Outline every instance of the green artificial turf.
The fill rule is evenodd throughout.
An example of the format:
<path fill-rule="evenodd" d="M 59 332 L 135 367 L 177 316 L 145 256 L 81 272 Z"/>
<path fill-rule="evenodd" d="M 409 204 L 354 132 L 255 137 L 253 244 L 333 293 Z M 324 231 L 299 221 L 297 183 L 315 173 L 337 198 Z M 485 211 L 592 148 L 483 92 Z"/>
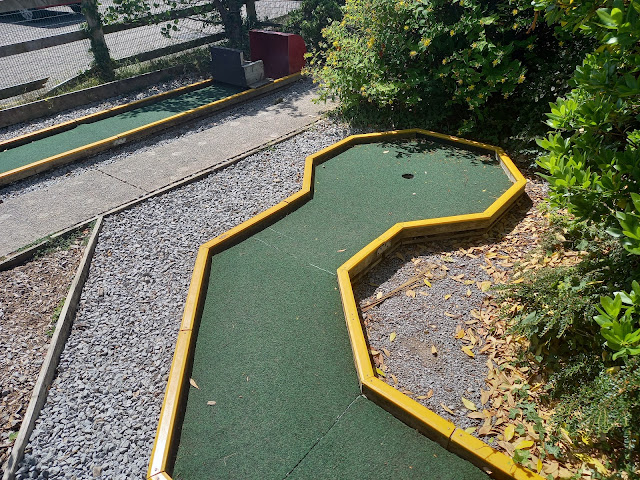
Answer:
<path fill-rule="evenodd" d="M 462 460 L 436 443 L 429 441 L 417 431 L 409 428 L 390 414 L 360 395 L 330 431 L 293 470 L 288 478 L 295 480 L 309 479 L 320 480 L 351 479 L 400 479 L 474 480 L 487 477 L 471 464 Z"/>
<path fill-rule="evenodd" d="M 72 129 L 23 145 L 0 152 L 0 173 L 2 173 L 96 142 L 174 115 L 221 99 L 242 91 L 240 87 L 223 84 L 215 84 L 170 98 L 107 118 L 90 123 L 79 125 Z"/>
<path fill-rule="evenodd" d="M 314 198 L 295 211 L 241 243 L 213 257 L 209 283 L 198 334 L 191 376 L 200 388 L 190 388 L 173 478 L 242 478 L 277 479 L 291 473 L 297 478 L 367 478 L 373 473 L 382 478 L 486 478 L 482 472 L 411 429 L 380 408 L 361 398 L 335 276 L 336 269 L 357 251 L 397 222 L 483 211 L 512 185 L 497 161 L 431 142 L 408 142 L 361 145 L 352 148 L 316 168 Z"/>

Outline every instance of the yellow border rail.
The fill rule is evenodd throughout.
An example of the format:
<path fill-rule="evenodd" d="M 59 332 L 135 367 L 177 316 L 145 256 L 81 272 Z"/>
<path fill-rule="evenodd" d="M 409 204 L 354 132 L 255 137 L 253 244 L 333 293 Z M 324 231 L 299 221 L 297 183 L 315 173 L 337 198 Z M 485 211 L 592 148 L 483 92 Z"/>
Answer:
<path fill-rule="evenodd" d="M 352 285 L 353 281 L 400 245 L 428 237 L 486 231 L 517 199 L 524 191 L 526 180 L 501 148 L 420 129 L 407 130 L 351 136 L 308 157 L 306 161 L 302 188 L 285 200 L 201 246 L 198 253 L 176 346 L 148 470 L 148 479 L 171 480 L 169 473 L 178 442 L 176 435 L 187 383 L 187 374 L 195 343 L 193 333 L 199 320 L 204 299 L 202 293 L 206 285 L 212 255 L 227 249 L 277 221 L 312 197 L 315 167 L 355 145 L 404 138 L 425 137 L 493 153 L 514 184 L 486 210 L 481 213 L 399 223 L 395 225 L 354 255 L 337 270 L 338 283 L 355 364 L 362 392 L 370 399 L 442 446 L 489 472 L 497 479 L 542 480 L 540 476 L 514 463 L 512 459 L 481 441 L 379 379 L 375 376 Z"/>
<path fill-rule="evenodd" d="M 213 102 L 119 134 L 75 149 L 70 150 L 0 174 L 0 186 L 40 173 L 55 167 L 73 162 L 112 148 L 137 140 L 166 129 L 265 94 L 285 86 L 301 78 L 301 74 L 297 73 L 276 80 L 260 88 L 247 90 Z M 69 121 L 12 139 L 0 143 L 0 151 L 19 146 L 46 137 L 72 129 L 81 124 L 94 122 L 106 118 L 168 98 L 201 88 L 213 83 L 214 79 L 209 79 L 176 89 Z"/>

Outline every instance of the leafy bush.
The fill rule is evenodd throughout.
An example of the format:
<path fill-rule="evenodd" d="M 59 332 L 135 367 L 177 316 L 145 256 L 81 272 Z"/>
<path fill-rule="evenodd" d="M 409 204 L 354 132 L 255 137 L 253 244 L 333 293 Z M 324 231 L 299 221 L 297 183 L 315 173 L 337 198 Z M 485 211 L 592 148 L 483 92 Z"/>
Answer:
<path fill-rule="evenodd" d="M 581 57 L 583 46 L 555 38 L 553 29 L 544 24 L 535 25 L 534 11 L 526 0 L 506 2 L 427 0 L 347 0 L 342 21 L 332 23 L 324 32 L 328 49 L 317 54 L 312 61 L 312 71 L 324 98 L 335 97 L 340 99 L 343 112 L 347 117 L 369 123 L 382 123 L 386 120 L 396 126 L 424 126 L 452 131 L 466 132 L 483 123 L 483 133 L 506 136 L 520 132 L 525 126 L 513 120 L 521 117 L 539 125 L 539 116 L 528 114 L 564 88 L 568 76 Z M 528 108 L 513 108 L 514 97 Z"/>
<path fill-rule="evenodd" d="M 572 355 L 582 352 L 602 351 L 604 341 L 600 339 L 598 325 L 593 318 L 599 314 L 597 305 L 601 298 L 611 294 L 621 285 L 629 285 L 638 262 L 629 261 L 629 254 L 615 243 L 609 242 L 598 242 L 594 240 L 591 245 L 593 251 L 580 263 L 571 267 L 559 267 L 551 269 L 541 269 L 530 275 L 529 281 L 510 285 L 502 289 L 501 294 L 502 300 L 509 300 L 518 304 L 523 308 L 513 317 L 513 331 L 530 339 L 532 349 L 536 350 L 541 345 L 553 349 L 556 355 Z"/>
<path fill-rule="evenodd" d="M 593 317 L 601 327 L 601 334 L 605 338 L 607 347 L 614 351 L 613 361 L 620 357 L 625 358 L 631 355 L 640 355 L 640 328 L 636 328 L 637 324 L 637 316 L 640 312 L 640 285 L 634 279 L 630 293 L 622 292 L 615 292 L 613 297 L 605 296 L 601 297 L 600 301 L 602 308 L 596 307 L 600 315 Z"/>
<path fill-rule="evenodd" d="M 618 473 L 613 473 L 607 478 L 638 478 L 638 465 L 640 421 L 640 362 L 635 359 L 623 366 L 606 368 L 601 362 L 591 361 L 585 364 L 592 368 L 599 366 L 598 374 L 591 379 L 585 379 L 584 371 L 579 372 L 580 380 L 572 384 L 573 389 L 564 388 L 563 392 L 557 396 L 557 407 L 554 419 L 559 428 L 565 429 L 570 437 L 582 440 L 587 448 L 593 444 L 608 453 L 608 457 L 615 462 L 614 468 Z M 621 472 L 627 472 L 628 477 L 619 476 Z"/>
<path fill-rule="evenodd" d="M 302 0 L 300 8 L 294 11 L 290 14 L 285 26 L 287 31 L 301 35 L 304 39 L 309 51 L 317 50 L 322 40 L 322 30 L 336 20 L 342 20 L 342 14 L 341 6 L 344 5 L 344 0 Z"/>
<path fill-rule="evenodd" d="M 638 79 L 640 72 L 640 2 L 615 0 L 601 2 L 589 1 L 576 4 L 562 0 L 538 0 L 534 7 L 545 11 L 548 22 L 560 22 L 566 28 L 578 29 L 585 35 L 596 39 L 600 46 L 586 58 L 574 77 L 575 88 L 565 97 L 552 104 L 547 124 L 554 129 L 547 137 L 537 142 L 549 152 L 537 162 L 548 174 L 543 176 L 550 182 L 550 198 L 554 206 L 566 208 L 577 217 L 600 225 L 620 241 L 624 248 L 634 255 L 640 254 L 640 86 Z M 635 330 L 640 314 L 632 305 L 622 309 L 623 298 L 631 301 L 634 292 L 618 292 L 614 297 L 601 299 L 602 309 L 596 319 L 601 324 L 601 332 L 609 347 L 622 357 L 640 352 L 640 330 Z"/>

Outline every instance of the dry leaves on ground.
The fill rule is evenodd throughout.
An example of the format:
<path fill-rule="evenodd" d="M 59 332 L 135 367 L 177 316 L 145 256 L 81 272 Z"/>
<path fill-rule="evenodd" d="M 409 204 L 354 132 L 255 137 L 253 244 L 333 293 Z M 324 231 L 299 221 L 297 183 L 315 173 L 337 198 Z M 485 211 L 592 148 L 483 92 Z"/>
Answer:
<path fill-rule="evenodd" d="M 82 240 L 89 234 L 88 230 L 67 249 L 53 251 L 7 271 L 0 272 L 0 357 L 0 413 L 0 466 L 4 463 L 9 456 L 16 433 L 19 429 L 43 360 L 49 345 L 54 311 L 60 307 L 65 298 L 83 252 Z"/>

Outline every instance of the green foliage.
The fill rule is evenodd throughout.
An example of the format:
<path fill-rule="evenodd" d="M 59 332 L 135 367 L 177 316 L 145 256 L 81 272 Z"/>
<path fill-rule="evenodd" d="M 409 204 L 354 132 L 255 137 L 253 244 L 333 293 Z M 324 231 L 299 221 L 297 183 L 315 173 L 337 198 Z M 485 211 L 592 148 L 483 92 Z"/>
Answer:
<path fill-rule="evenodd" d="M 581 2 L 572 6 L 553 0 L 544 0 L 536 3 L 536 8 L 545 10 L 548 21 L 559 21 L 598 41 L 599 47 L 586 58 L 574 77 L 575 88 L 565 97 L 552 104 L 547 123 L 553 130 L 547 137 L 537 142 L 549 153 L 539 160 L 539 165 L 549 173 L 543 176 L 549 181 L 551 188 L 550 196 L 554 205 L 564 207 L 580 218 L 603 224 L 611 234 L 621 239 L 625 248 L 636 254 L 640 253 L 640 203 L 638 195 L 638 182 L 640 174 L 640 84 L 637 77 L 640 72 L 640 3 L 636 0 L 626 3 L 619 0 L 602 2 Z"/>
<path fill-rule="evenodd" d="M 550 196 L 553 206 L 566 208 L 577 217 L 601 225 L 631 254 L 640 255 L 640 83 L 638 79 L 640 72 L 640 1 L 613 0 L 601 2 L 566 3 L 562 0 L 540 0 L 535 3 L 535 9 L 544 10 L 548 22 L 558 22 L 596 40 L 600 46 L 584 59 L 582 66 L 576 70 L 573 81 L 575 87 L 567 96 L 552 103 L 547 123 L 554 130 L 537 143 L 549 152 L 537 162 L 548 174 L 543 175 L 550 183 Z M 595 318 L 601 326 L 600 333 L 617 358 L 640 354 L 640 330 L 636 310 L 635 289 L 629 292 L 616 292 L 613 297 L 603 297 L 600 301 L 599 314 Z"/>
<path fill-rule="evenodd" d="M 629 361 L 626 365 L 619 367 L 606 367 L 602 362 L 590 361 L 592 369 L 596 364 L 599 368 L 597 374 L 590 379 L 583 376 L 571 384 L 571 388 L 565 388 L 555 397 L 558 401 L 554 419 L 557 426 L 565 429 L 572 438 L 594 438 L 597 445 L 609 453 L 609 457 L 616 461 L 616 469 L 633 473 L 638 466 L 640 421 L 640 365 L 637 358 Z"/>
<path fill-rule="evenodd" d="M 563 233 L 558 248 L 580 244 L 587 252 L 585 259 L 573 267 L 542 268 L 527 277 L 529 281 L 505 286 L 500 292 L 501 300 L 508 300 L 523 307 L 513 318 L 512 331 L 528 338 L 530 350 L 522 354 L 535 373 L 546 379 L 542 403 L 550 402 L 555 412 L 544 428 L 545 439 L 540 453 L 558 458 L 566 457 L 567 452 L 557 446 L 559 441 L 566 443 L 567 434 L 573 440 L 575 453 L 595 448 L 602 452 L 613 462 L 611 475 L 605 478 L 620 478 L 620 472 L 637 472 L 640 452 L 637 433 L 640 429 L 640 374 L 637 369 L 640 358 L 634 355 L 638 343 L 633 336 L 638 329 L 635 310 L 640 302 L 640 285 L 633 278 L 638 269 L 638 257 L 629 253 L 617 242 L 584 222 L 574 222 L 566 216 L 557 218 L 552 234 Z M 529 416 L 528 398 L 524 397 L 513 412 L 513 418 Z M 621 286 L 628 288 L 630 293 L 617 291 Z M 634 328 L 625 327 L 625 321 Z M 536 421 L 534 414 L 530 421 Z"/>
<path fill-rule="evenodd" d="M 48 337 L 52 337 L 55 331 L 55 329 L 66 300 L 66 299 L 62 298 L 58 303 L 55 308 L 53 312 L 51 321 L 49 327 L 45 333 Z"/>
<path fill-rule="evenodd" d="M 325 50 L 316 54 L 311 63 L 311 70 L 320 87 L 322 98 L 336 97 L 340 99 L 343 112 L 348 118 L 374 123 L 388 121 L 396 126 L 415 125 L 465 132 L 482 124 L 484 133 L 514 135 L 521 132 L 525 125 L 515 124 L 514 119 L 523 118 L 541 102 L 563 89 L 564 80 L 577 62 L 582 48 L 557 39 L 551 28 L 543 24 L 534 28 L 534 12 L 529 2 L 522 0 L 502 2 L 427 0 L 347 0 L 342 21 L 333 23 L 323 31 L 327 42 Z M 526 108 L 512 108 L 515 98 Z"/>
<path fill-rule="evenodd" d="M 613 358 L 615 360 L 620 357 L 626 358 L 628 355 L 640 355 L 640 325 L 637 329 L 640 301 L 640 285 L 634 279 L 630 293 L 622 292 L 615 292 L 614 297 L 604 296 L 600 298 L 601 308 L 596 306 L 599 314 L 594 318 L 601 328 L 601 335 L 605 338 L 607 347 L 614 351 Z"/>
<path fill-rule="evenodd" d="M 618 287 L 629 283 L 637 265 L 635 257 L 630 259 L 627 252 L 614 243 L 593 241 L 590 246 L 593 250 L 584 260 L 575 266 L 550 269 L 541 269 L 531 275 L 528 282 L 509 285 L 501 290 L 502 300 L 509 300 L 522 306 L 522 310 L 513 318 L 513 331 L 530 339 L 534 351 L 540 344 L 573 353 L 597 350 L 601 348 L 598 325 L 593 319 L 598 313 L 597 306 L 601 297 L 612 294 Z"/>
<path fill-rule="evenodd" d="M 340 21 L 342 17 L 341 5 L 344 5 L 344 0 L 302 0 L 300 7 L 296 11 L 291 12 L 285 26 L 287 31 L 301 35 L 304 39 L 309 51 L 317 50 L 322 40 L 322 30 L 334 21 Z"/>

